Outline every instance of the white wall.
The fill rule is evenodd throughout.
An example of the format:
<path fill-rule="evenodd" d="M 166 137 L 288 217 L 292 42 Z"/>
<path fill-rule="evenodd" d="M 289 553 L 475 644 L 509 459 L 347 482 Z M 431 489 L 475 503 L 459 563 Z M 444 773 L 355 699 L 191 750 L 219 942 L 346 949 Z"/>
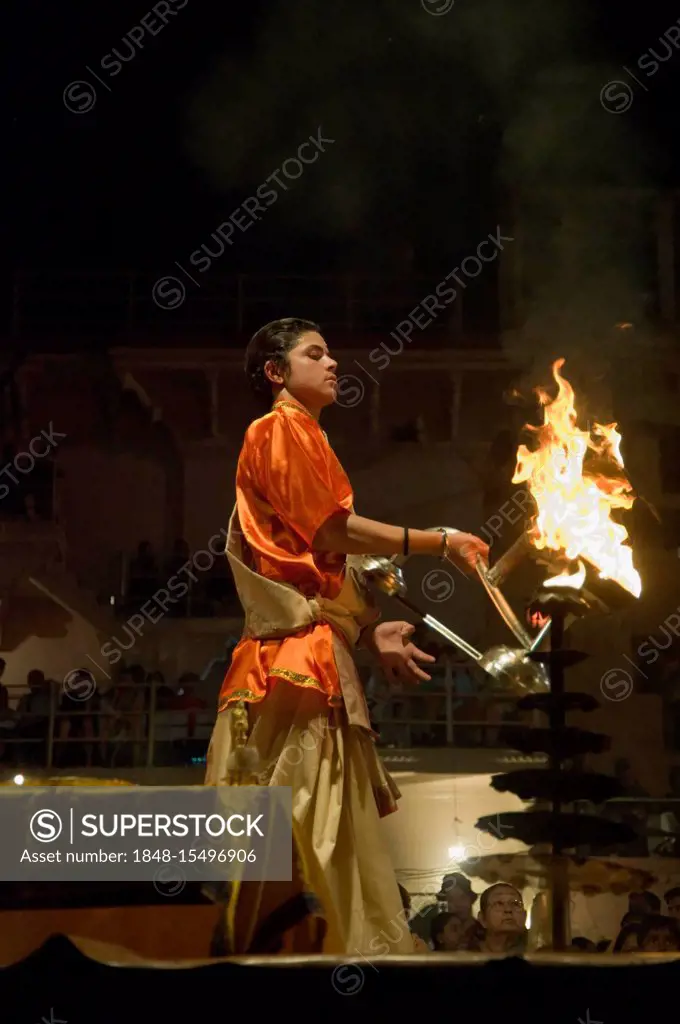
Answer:
<path fill-rule="evenodd" d="M 501 829 L 503 812 L 523 810 L 526 805 L 513 795 L 497 792 L 490 787 L 491 775 L 443 776 L 409 773 L 394 773 L 393 777 L 402 793 L 398 811 L 383 820 L 383 828 L 399 881 L 412 893 L 437 893 L 444 873 L 458 870 L 457 861 L 501 853 L 509 854 L 525 850 L 524 844 L 510 838 L 510 832 L 505 833 L 509 838 L 501 841 L 474 828 L 480 816 L 500 814 Z M 471 876 L 473 890 L 480 892 L 487 886 Z"/>
<path fill-rule="evenodd" d="M 92 672 L 99 685 L 108 685 L 107 675 L 111 672 L 100 652 L 102 637 L 92 625 L 79 615 L 69 616 L 65 613 L 65 636 L 55 637 L 30 636 L 12 650 L 0 650 L 0 656 L 8 663 L 2 681 L 10 686 L 19 685 L 24 686 L 28 672 L 32 669 L 41 669 L 46 677 L 62 681 L 68 673 L 80 668 L 85 668 Z M 12 690 L 11 697 L 17 696 L 16 691 Z"/>

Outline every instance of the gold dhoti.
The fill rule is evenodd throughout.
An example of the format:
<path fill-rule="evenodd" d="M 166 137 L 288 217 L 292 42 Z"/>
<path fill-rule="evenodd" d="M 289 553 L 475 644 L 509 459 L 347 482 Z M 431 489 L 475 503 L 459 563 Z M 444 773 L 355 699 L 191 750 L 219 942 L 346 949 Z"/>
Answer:
<path fill-rule="evenodd" d="M 381 832 L 380 817 L 395 810 L 399 793 L 378 756 L 359 677 L 350 651 L 351 636 L 343 627 L 347 614 L 327 602 L 311 612 L 338 629 L 333 646 L 343 694 L 342 706 L 331 707 L 324 694 L 278 677 L 263 700 L 247 705 L 249 727 L 246 748 L 255 754 L 259 784 L 291 787 L 296 852 L 293 883 L 242 883 L 231 896 L 231 952 L 248 952 L 267 913 L 307 891 L 313 893 L 320 905 L 319 915 L 325 921 L 324 954 L 367 956 L 387 943 L 393 953 L 413 953 L 413 943 L 407 927 L 393 868 Z M 206 784 L 217 785 L 225 781 L 235 743 L 234 718 L 236 711 L 232 705 L 219 714 L 209 747 Z M 268 592 L 261 606 L 272 608 L 272 588 L 289 589 L 254 575 L 241 564 L 233 564 L 234 541 L 229 556 L 244 607 L 252 607 L 263 584 Z M 287 949 L 301 948 L 307 937 L 299 935 Z M 340 604 L 355 610 L 346 592 Z M 357 601 L 357 594 L 349 577 L 347 589 Z M 283 627 L 280 621 L 275 625 L 279 636 Z M 286 593 L 280 595 L 285 606 Z"/>

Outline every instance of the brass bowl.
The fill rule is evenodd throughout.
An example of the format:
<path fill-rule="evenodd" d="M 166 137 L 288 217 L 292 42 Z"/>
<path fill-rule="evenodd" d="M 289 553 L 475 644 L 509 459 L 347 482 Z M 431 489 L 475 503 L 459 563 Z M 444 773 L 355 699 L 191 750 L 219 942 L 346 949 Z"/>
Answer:
<path fill-rule="evenodd" d="M 544 666 L 532 660 L 525 650 L 510 648 L 504 645 L 498 645 L 485 652 L 478 663 L 481 668 L 494 679 L 501 689 L 516 694 L 550 692 L 550 683 Z"/>
<path fill-rule="evenodd" d="M 378 556 L 355 556 L 352 560 L 352 568 L 361 585 L 365 587 L 372 586 L 391 597 L 406 597 L 406 586 L 403 574 L 400 567 L 391 559 Z"/>

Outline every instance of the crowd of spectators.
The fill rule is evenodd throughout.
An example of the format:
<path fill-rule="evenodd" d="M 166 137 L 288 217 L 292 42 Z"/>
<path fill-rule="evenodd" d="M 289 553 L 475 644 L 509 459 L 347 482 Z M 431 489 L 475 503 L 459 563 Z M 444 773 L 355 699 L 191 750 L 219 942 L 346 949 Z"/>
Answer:
<path fill-rule="evenodd" d="M 467 877 L 460 872 L 444 875 L 440 891 L 433 902 L 425 904 L 416 914 L 411 916 L 411 897 L 404 887 L 400 886 L 404 908 L 407 913 L 415 948 L 420 951 L 453 952 L 476 952 L 509 956 L 523 955 L 529 946 L 528 914 L 521 891 L 507 882 L 498 882 L 476 893 Z M 607 939 L 596 942 L 583 936 L 575 936 L 571 942 L 571 951 L 577 953 L 680 952 L 680 887 L 674 887 L 664 894 L 664 910 L 660 898 L 650 891 L 630 893 L 628 910 L 621 920 L 618 934 L 614 940 Z M 538 945 L 537 952 L 548 948 Z M 473 911 L 478 900 L 478 911 Z"/>
<path fill-rule="evenodd" d="M 631 952 L 669 952 L 680 951 L 680 887 L 674 887 L 664 894 L 665 914 L 662 909 L 661 900 L 651 891 L 632 893 L 629 898 L 629 909 L 621 920 L 619 933 L 612 946 L 612 952 L 620 953 Z"/>
<path fill-rule="evenodd" d="M 38 669 L 29 670 L 22 695 L 16 700 L 11 697 L 17 686 L 7 687 L 2 681 L 6 665 L 0 658 L 0 763 L 9 767 L 45 767 L 51 759 L 51 767 L 136 767 L 144 765 L 185 765 L 203 759 L 214 719 L 217 696 L 226 661 L 212 662 L 202 675 L 187 671 L 171 682 L 159 671 L 147 672 L 140 664 L 123 667 L 107 686 L 98 685 L 87 668 L 72 672 L 61 682 L 47 677 Z"/>
<path fill-rule="evenodd" d="M 498 883 L 489 886 L 480 894 L 476 893 L 467 877 L 460 872 L 444 875 L 440 891 L 433 902 L 425 904 L 409 921 L 411 931 L 418 941 L 413 940 L 417 948 L 439 952 L 478 952 L 490 954 L 521 955 L 526 951 L 528 938 L 527 913 L 521 892 L 510 884 Z M 404 888 L 400 887 L 405 908 L 410 909 L 410 899 Z M 475 915 L 473 907 L 479 898 L 479 908 Z"/>

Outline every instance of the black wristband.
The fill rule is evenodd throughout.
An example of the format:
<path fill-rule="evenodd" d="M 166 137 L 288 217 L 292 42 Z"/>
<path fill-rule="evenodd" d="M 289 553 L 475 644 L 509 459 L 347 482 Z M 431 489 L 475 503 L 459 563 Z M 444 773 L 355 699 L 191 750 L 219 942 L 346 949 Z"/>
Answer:
<path fill-rule="evenodd" d="M 403 556 L 406 557 L 409 555 L 409 528 L 405 527 L 404 529 L 403 552 Z"/>

